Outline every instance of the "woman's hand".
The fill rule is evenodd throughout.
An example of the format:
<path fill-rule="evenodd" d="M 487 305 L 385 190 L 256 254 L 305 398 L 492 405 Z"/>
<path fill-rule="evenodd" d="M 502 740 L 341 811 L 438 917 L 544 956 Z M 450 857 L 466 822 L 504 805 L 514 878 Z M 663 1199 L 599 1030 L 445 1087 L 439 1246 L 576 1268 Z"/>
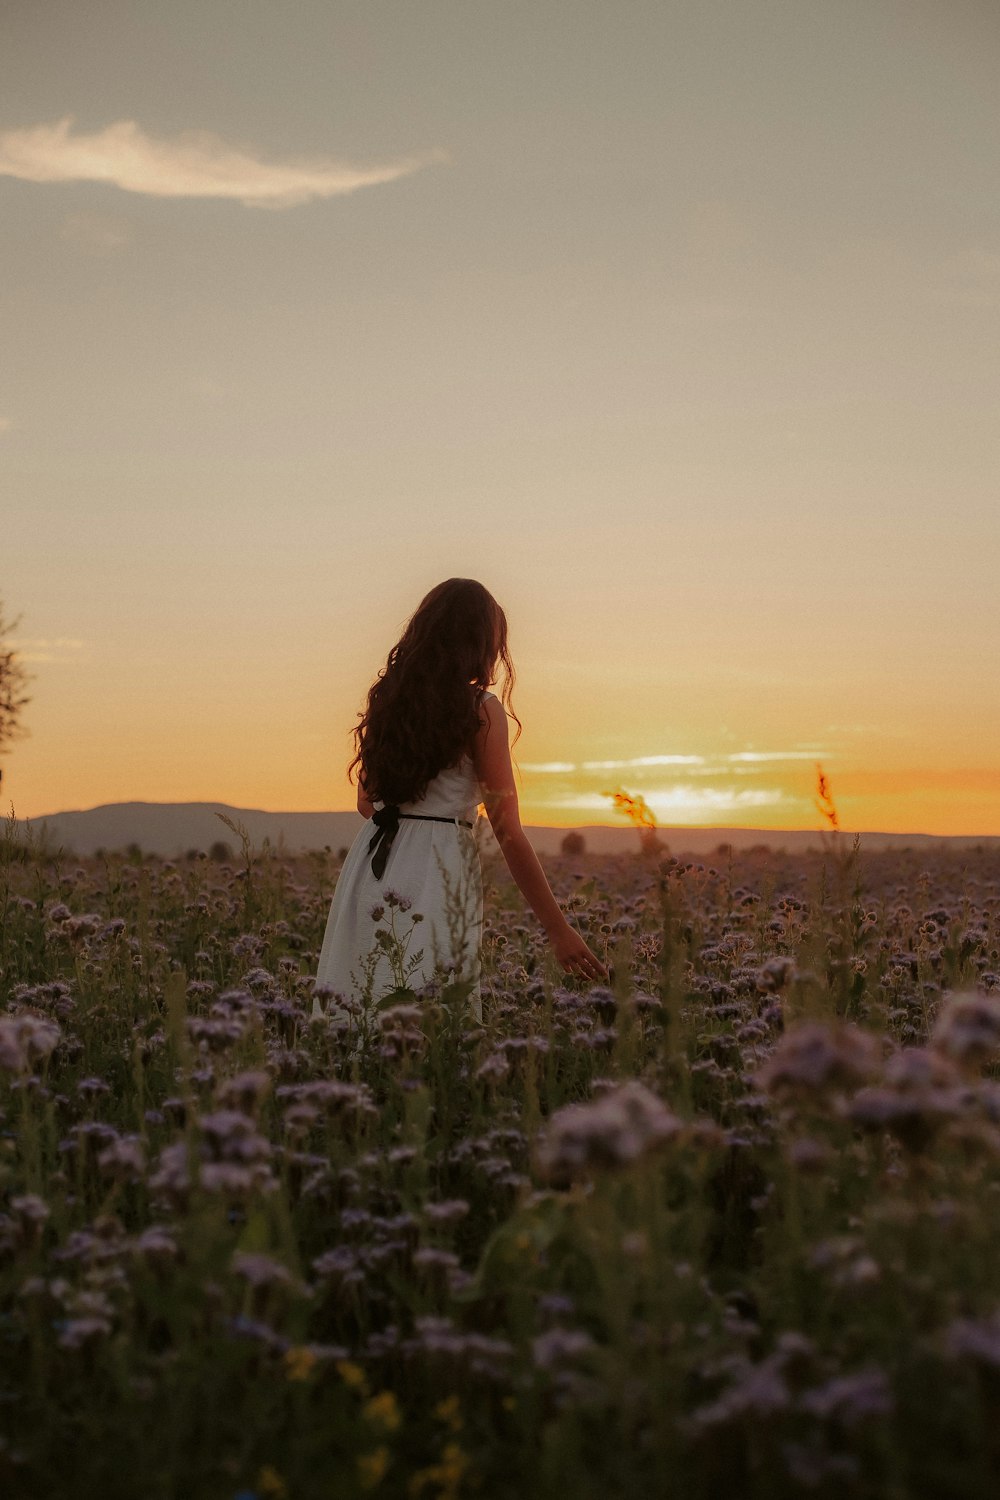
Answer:
<path fill-rule="evenodd" d="M 569 924 L 565 923 L 554 935 L 550 935 L 550 942 L 556 957 L 566 973 L 577 973 L 589 978 L 608 980 L 610 976 L 605 965 L 592 951 L 584 940 Z"/>

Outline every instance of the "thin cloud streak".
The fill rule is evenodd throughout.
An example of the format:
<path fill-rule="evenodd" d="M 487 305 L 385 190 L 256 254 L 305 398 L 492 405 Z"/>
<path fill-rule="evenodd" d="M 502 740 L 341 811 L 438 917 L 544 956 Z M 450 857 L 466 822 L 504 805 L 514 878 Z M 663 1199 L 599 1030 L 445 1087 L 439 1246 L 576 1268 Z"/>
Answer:
<path fill-rule="evenodd" d="M 633 789 L 638 789 L 662 826 L 712 824 L 730 817 L 752 816 L 757 809 L 811 809 L 811 802 L 796 789 L 758 783 L 766 777 L 769 781 L 786 764 L 789 783 L 798 783 L 802 775 L 800 762 L 832 759 L 819 748 L 790 750 L 729 752 L 721 754 L 665 754 L 577 762 L 561 761 L 529 763 L 521 769 L 541 776 L 540 795 L 531 796 L 532 806 L 564 816 L 571 811 L 580 818 L 598 812 L 605 823 L 611 810 L 608 790 L 609 772 L 620 772 Z M 747 787 L 748 778 L 759 784 Z"/>
<path fill-rule="evenodd" d="M 668 765 L 689 765 L 704 764 L 705 757 L 696 755 L 654 755 L 621 760 L 598 760 L 581 762 L 580 770 L 603 770 L 637 767 L 648 767 Z"/>
<path fill-rule="evenodd" d="M 56 664 L 79 663 L 80 657 L 54 654 L 63 651 L 77 652 L 85 648 L 87 642 L 77 638 L 17 638 L 11 637 L 0 641 L 0 645 L 16 651 L 19 658 L 25 663 Z"/>
<path fill-rule="evenodd" d="M 0 174 L 35 183 L 91 182 L 112 184 L 125 191 L 166 198 L 228 198 L 249 207 L 290 208 L 310 201 L 352 193 L 360 188 L 391 182 L 446 157 L 439 151 L 364 168 L 328 158 L 310 158 L 270 163 L 249 152 L 235 148 L 209 132 L 184 132 L 173 138 L 154 139 L 133 120 L 121 120 L 92 133 L 71 134 L 72 116 L 52 123 L 0 132 Z"/>
<path fill-rule="evenodd" d="M 769 763 L 795 761 L 802 760 L 815 761 L 817 757 L 822 758 L 828 753 L 821 750 L 812 750 L 804 751 L 795 751 L 767 752 L 756 752 L 750 751 L 731 754 L 725 758 L 729 763 L 752 762 L 765 762 Z"/>
<path fill-rule="evenodd" d="M 45 649 L 60 648 L 82 649 L 86 642 L 80 639 L 63 637 L 53 638 L 19 638 L 9 637 L 4 640 L 4 644 L 14 649 L 29 648 Z"/>
<path fill-rule="evenodd" d="M 670 754 L 577 762 L 555 761 L 522 764 L 522 771 L 534 774 L 569 774 L 584 771 L 634 770 L 676 765 L 688 768 L 688 774 L 701 775 L 728 774 L 747 774 L 743 767 L 757 763 L 778 764 L 788 762 L 826 760 L 836 758 L 828 751 L 817 749 L 767 752 L 744 751 L 717 756 Z"/>
<path fill-rule="evenodd" d="M 643 797 L 661 822 L 676 824 L 738 812 L 746 809 L 790 805 L 795 801 L 776 788 L 741 790 L 734 788 L 706 788 L 680 784 L 646 791 Z M 610 809 L 608 799 L 598 793 L 585 792 L 578 794 L 568 793 L 538 800 L 535 805 L 548 809 L 572 809 L 580 813 L 599 811 L 606 815 Z"/>

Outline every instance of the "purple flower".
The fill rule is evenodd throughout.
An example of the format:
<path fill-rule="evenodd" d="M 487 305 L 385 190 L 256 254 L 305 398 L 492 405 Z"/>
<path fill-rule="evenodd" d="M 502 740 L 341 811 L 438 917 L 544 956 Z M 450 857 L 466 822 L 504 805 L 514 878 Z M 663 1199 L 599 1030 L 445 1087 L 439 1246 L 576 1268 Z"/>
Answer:
<path fill-rule="evenodd" d="M 959 1318 L 952 1321 L 945 1333 L 945 1348 L 952 1357 L 959 1358 L 966 1357 L 1000 1370 L 1000 1309 L 986 1319 Z"/>
<path fill-rule="evenodd" d="M 1000 996 L 972 991 L 965 991 L 946 996 L 932 1032 L 930 1045 L 964 1063 L 980 1063 L 1000 1049 Z"/>
<path fill-rule="evenodd" d="M 755 1075 L 754 1082 L 770 1092 L 813 1092 L 838 1085 L 858 1083 L 876 1071 L 879 1060 L 878 1044 L 874 1036 L 850 1024 L 831 1025 L 821 1022 L 800 1022 L 784 1035 L 772 1054 Z"/>
<path fill-rule="evenodd" d="M 255 1289 L 279 1287 L 302 1291 L 302 1285 L 287 1267 L 266 1254 L 257 1252 L 237 1252 L 233 1255 L 231 1263 L 232 1269 L 235 1274 L 245 1280 Z"/>
<path fill-rule="evenodd" d="M 452 1199 L 454 1200 L 430 1201 L 424 1205 L 424 1215 L 430 1222 L 440 1224 L 448 1224 L 465 1217 L 470 1211 L 470 1204 L 465 1199 Z"/>
<path fill-rule="evenodd" d="M 595 1347 L 593 1338 L 583 1330 L 556 1327 L 532 1339 L 532 1358 L 538 1368 L 548 1370 L 563 1363 L 576 1360 L 592 1351 Z"/>
<path fill-rule="evenodd" d="M 861 1420 L 889 1415 L 894 1409 L 893 1395 L 885 1372 L 877 1368 L 871 1368 L 852 1374 L 833 1378 L 824 1384 L 805 1391 L 800 1398 L 801 1409 L 825 1419 L 833 1419 L 845 1426 L 853 1426 Z"/>
<path fill-rule="evenodd" d="M 57 1023 L 46 1017 L 23 1012 L 0 1021 L 0 1068 L 13 1073 L 24 1074 L 37 1062 L 47 1059 L 55 1049 L 61 1038 L 61 1030 Z"/>
<path fill-rule="evenodd" d="M 625 1167 L 682 1129 L 682 1123 L 662 1101 L 637 1080 L 631 1080 L 605 1092 L 592 1102 L 569 1105 L 556 1112 L 548 1123 L 538 1147 L 537 1158 L 543 1173 L 555 1182 L 566 1182 L 595 1168 Z"/>

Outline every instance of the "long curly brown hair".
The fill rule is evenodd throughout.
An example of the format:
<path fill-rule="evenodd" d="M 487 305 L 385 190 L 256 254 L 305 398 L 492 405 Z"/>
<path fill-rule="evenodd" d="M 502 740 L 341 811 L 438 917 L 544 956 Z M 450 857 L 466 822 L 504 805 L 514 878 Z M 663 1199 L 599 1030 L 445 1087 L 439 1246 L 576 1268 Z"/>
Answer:
<path fill-rule="evenodd" d="M 516 676 L 508 651 L 506 615 L 489 591 L 475 579 L 451 578 L 437 585 L 422 600 L 369 691 L 366 708 L 353 732 L 357 751 L 348 768 L 348 777 L 356 766 L 368 797 L 397 806 L 420 801 L 434 776 L 459 762 L 463 754 L 471 754 L 479 723 L 479 702 L 501 663 L 506 673 L 500 700 L 517 726 L 516 740 L 523 728 L 509 701 Z"/>

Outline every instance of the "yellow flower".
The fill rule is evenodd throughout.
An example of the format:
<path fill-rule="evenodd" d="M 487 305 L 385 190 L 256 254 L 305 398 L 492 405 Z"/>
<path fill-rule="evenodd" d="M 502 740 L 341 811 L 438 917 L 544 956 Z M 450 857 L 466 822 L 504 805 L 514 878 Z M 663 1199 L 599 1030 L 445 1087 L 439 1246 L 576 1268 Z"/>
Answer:
<path fill-rule="evenodd" d="M 317 1355 L 306 1346 L 290 1347 L 284 1354 L 284 1363 L 288 1380 L 293 1381 L 303 1381 L 307 1380 L 317 1362 Z"/>
<path fill-rule="evenodd" d="M 382 1426 L 389 1431 L 393 1431 L 400 1425 L 401 1417 L 395 1395 L 390 1391 L 384 1391 L 374 1396 L 368 1400 L 362 1409 L 365 1417 L 369 1420 Z"/>
<path fill-rule="evenodd" d="M 465 1473 L 469 1466 L 471 1460 L 463 1452 L 457 1443 L 452 1442 L 445 1445 L 442 1452 L 441 1467 L 445 1472 L 447 1478 L 456 1481 Z"/>
<path fill-rule="evenodd" d="M 287 1488 L 285 1482 L 273 1466 L 265 1465 L 260 1470 L 257 1477 L 256 1486 L 262 1495 L 272 1496 L 279 1500 L 287 1494 Z"/>
<path fill-rule="evenodd" d="M 364 1370 L 354 1362 L 343 1360 L 336 1363 L 336 1369 L 347 1386 L 352 1389 L 363 1393 L 367 1391 L 367 1380 Z"/>
<path fill-rule="evenodd" d="M 434 1416 L 449 1427 L 451 1431 L 456 1432 L 462 1428 L 462 1419 L 460 1411 L 460 1401 L 458 1395 L 454 1394 L 438 1402 L 433 1411 Z"/>
<path fill-rule="evenodd" d="M 390 1460 L 390 1454 L 388 1448 L 382 1445 L 368 1454 L 359 1455 L 357 1461 L 359 1480 L 362 1488 L 366 1490 L 375 1488 L 382 1480 L 389 1466 Z"/>
<path fill-rule="evenodd" d="M 428 1485 L 438 1485 L 437 1500 L 457 1500 L 460 1485 L 470 1466 L 470 1461 L 456 1443 L 447 1443 L 443 1448 L 440 1462 L 415 1473 L 409 1481 L 408 1494 L 412 1500 L 419 1500 Z"/>

